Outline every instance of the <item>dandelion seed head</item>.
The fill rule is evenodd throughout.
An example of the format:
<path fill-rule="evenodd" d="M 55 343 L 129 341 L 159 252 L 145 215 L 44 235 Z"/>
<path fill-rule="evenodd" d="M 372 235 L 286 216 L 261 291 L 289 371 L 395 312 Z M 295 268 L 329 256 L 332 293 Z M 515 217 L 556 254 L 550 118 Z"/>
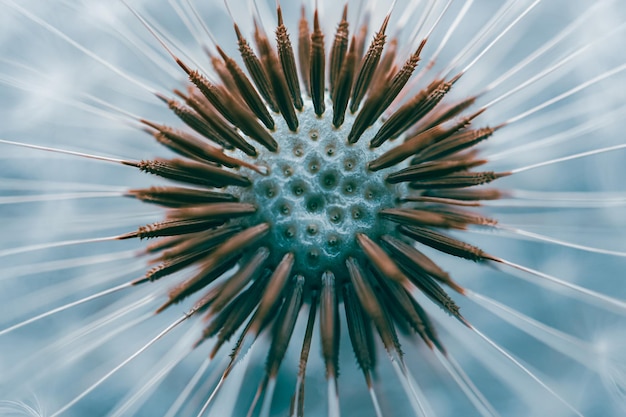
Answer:
<path fill-rule="evenodd" d="M 9 260 L 8 276 L 45 278 L 2 285 L 9 298 L 9 321 L 0 328 L 0 337 L 29 345 L 2 357 L 1 387 L 12 398 L 26 385 L 40 386 L 55 416 L 89 413 L 114 415 L 285 415 L 332 415 L 355 413 L 429 415 L 598 415 L 597 410 L 623 409 L 624 373 L 621 334 L 606 325 L 595 339 L 579 319 L 613 314 L 622 318 L 626 308 L 619 274 L 592 280 L 607 259 L 622 259 L 620 232 L 602 233 L 601 226 L 621 224 L 620 195 L 589 193 L 599 187 L 613 189 L 623 155 L 620 150 L 557 164 L 549 160 L 621 143 L 618 114 L 586 132 L 584 128 L 624 102 L 618 91 L 624 76 L 609 76 L 518 123 L 505 123 L 612 68 L 621 68 L 623 57 L 609 52 L 622 39 L 618 36 L 506 98 L 502 97 L 578 50 L 621 25 L 618 13 L 591 20 L 500 85 L 496 80 L 546 43 L 574 18 L 613 8 L 616 2 L 533 2 L 399 2 L 387 23 L 388 3 L 384 2 L 332 2 L 283 2 L 284 15 L 274 1 L 229 2 L 233 15 L 214 3 L 177 0 L 166 3 L 135 1 L 93 5 L 83 0 L 64 1 L 60 7 L 0 0 L 0 7 L 30 28 L 25 39 L 42 41 L 36 49 L 7 46 L 16 62 L 1 61 L 6 90 L 23 89 L 15 114 L 33 109 L 11 125 L 17 133 L 45 129 L 43 137 L 13 138 L 11 128 L 1 135 L 3 150 L 15 142 L 50 145 L 45 163 L 25 167 L 15 162 L 34 149 L 21 149 L 7 157 L 9 174 L 73 179 L 68 196 L 53 195 L 51 182 L 33 183 L 43 202 L 29 203 L 31 218 L 2 229 L 11 232 L 30 225 L 0 248 L 0 257 Z M 31 193 L 5 196 L 0 189 L 0 214 L 29 201 Z M 482 39 L 472 38 L 504 7 L 513 6 Z M 583 400 L 580 374 L 599 381 Z M 111 195 L 86 196 L 93 188 L 113 184 Z M 616 403 L 593 404 L 605 390 Z M 602 271 L 619 271 L 619 262 L 610 262 Z M 509 24 L 538 4 L 519 24 Z M 507 32 L 491 49 L 490 40 Z M 39 24 L 28 15 L 45 16 Z M 571 127 L 582 132 L 561 135 Z"/>

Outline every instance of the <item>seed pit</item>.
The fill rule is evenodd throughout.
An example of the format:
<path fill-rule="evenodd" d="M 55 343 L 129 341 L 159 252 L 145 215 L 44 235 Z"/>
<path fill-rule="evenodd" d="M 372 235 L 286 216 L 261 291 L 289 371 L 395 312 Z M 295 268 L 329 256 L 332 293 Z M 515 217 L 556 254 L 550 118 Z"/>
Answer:
<path fill-rule="evenodd" d="M 298 181 L 293 184 L 292 185 L 291 190 L 293 194 L 297 197 L 301 196 L 305 193 L 307 189 L 306 184 L 302 181 Z"/>
<path fill-rule="evenodd" d="M 274 182 L 270 180 L 263 182 L 259 184 L 259 193 L 258 195 L 268 198 L 273 198 L 277 196 L 279 192 L 278 188 Z"/>
<path fill-rule="evenodd" d="M 318 195 L 317 196 L 313 196 L 308 199 L 306 203 L 307 210 L 311 213 L 313 213 L 318 212 L 322 210 L 324 206 L 324 201 L 322 197 Z"/>
<path fill-rule="evenodd" d="M 329 189 L 334 188 L 337 182 L 337 174 L 333 171 L 326 173 L 322 175 L 321 183 L 323 187 Z"/>
<path fill-rule="evenodd" d="M 344 214 L 342 209 L 337 207 L 332 207 L 334 208 L 329 209 L 328 214 L 329 219 L 332 223 L 336 224 L 341 223 L 344 217 Z"/>
<path fill-rule="evenodd" d="M 351 181 L 344 184 L 343 190 L 345 194 L 352 194 L 354 193 L 356 189 L 356 184 L 353 182 Z"/>
<path fill-rule="evenodd" d="M 378 196 L 379 195 L 379 191 L 372 187 L 368 187 L 365 192 L 364 195 L 365 199 L 370 200 L 376 199 Z"/>
<path fill-rule="evenodd" d="M 291 204 L 287 201 L 286 201 L 282 199 L 278 201 L 277 201 L 275 205 L 274 204 L 274 209 L 278 214 L 283 216 L 287 216 L 291 214 L 292 210 Z"/>
<path fill-rule="evenodd" d="M 283 234 L 286 238 L 291 239 L 295 237 L 296 235 L 296 229 L 294 226 L 290 225 L 286 227 Z"/>
<path fill-rule="evenodd" d="M 333 234 L 333 235 L 328 236 L 327 241 L 327 246 L 334 251 L 338 251 L 340 244 L 340 240 L 338 236 Z"/>
<path fill-rule="evenodd" d="M 308 168 L 311 173 L 316 173 L 318 172 L 320 168 L 320 164 L 318 160 L 316 159 L 314 159 L 309 163 Z"/>

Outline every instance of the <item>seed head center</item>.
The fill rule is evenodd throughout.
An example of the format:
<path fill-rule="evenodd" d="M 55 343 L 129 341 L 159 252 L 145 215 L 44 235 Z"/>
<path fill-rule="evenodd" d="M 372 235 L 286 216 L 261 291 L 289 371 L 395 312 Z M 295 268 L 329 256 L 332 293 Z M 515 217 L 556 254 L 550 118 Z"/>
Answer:
<path fill-rule="evenodd" d="M 345 123 L 339 128 L 334 128 L 331 123 L 332 113 L 318 117 L 314 114 L 312 103 L 308 102 L 299 117 L 299 128 L 297 132 L 290 131 L 284 122 L 278 119 L 274 137 L 280 145 L 279 152 L 273 153 L 265 150 L 259 155 L 257 164 L 269 168 L 268 176 L 254 175 L 253 186 L 243 191 L 242 201 L 254 203 L 259 208 L 253 222 L 268 222 L 272 227 L 266 243 L 278 261 L 288 251 L 295 255 L 294 272 L 302 274 L 314 285 L 325 270 L 336 270 L 343 265 L 347 255 L 353 255 L 357 246 L 354 236 L 359 232 L 374 236 L 384 233 L 391 226 L 377 219 L 377 214 L 380 209 L 394 206 L 397 195 L 396 186 L 384 183 L 385 171 L 369 172 L 366 164 L 385 150 L 379 149 L 373 150 L 369 148 L 370 135 L 366 134 L 377 129 L 371 129 L 355 144 L 348 144 L 347 137 L 355 117 L 347 113 Z"/>

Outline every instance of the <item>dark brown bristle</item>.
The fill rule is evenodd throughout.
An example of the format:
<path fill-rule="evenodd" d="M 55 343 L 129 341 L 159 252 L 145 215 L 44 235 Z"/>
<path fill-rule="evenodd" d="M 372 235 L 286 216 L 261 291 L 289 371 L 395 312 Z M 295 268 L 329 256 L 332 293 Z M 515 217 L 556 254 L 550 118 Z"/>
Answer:
<path fill-rule="evenodd" d="M 264 56 L 264 62 L 268 71 L 268 77 L 275 95 L 278 107 L 290 130 L 294 132 L 297 130 L 299 123 L 294 107 L 294 105 L 287 82 L 277 56 L 273 53 L 269 53 Z"/>
<path fill-rule="evenodd" d="M 379 212 L 380 217 L 393 221 L 399 224 L 414 226 L 426 226 L 442 228 L 451 228 L 464 230 L 467 226 L 467 223 L 459 219 L 452 218 L 442 213 L 435 212 L 434 210 L 428 209 L 421 210 L 415 209 L 400 209 L 391 208 L 387 209 L 384 209 Z"/>
<path fill-rule="evenodd" d="M 197 218 L 206 219 L 226 219 L 249 215 L 254 213 L 257 211 L 257 207 L 253 204 L 237 202 L 220 202 L 218 203 L 211 203 L 171 209 L 167 213 L 167 219 L 174 219 Z"/>
<path fill-rule="evenodd" d="M 362 100 L 370 86 L 373 77 L 381 57 L 386 40 L 386 36 L 385 32 L 389 21 L 390 16 L 388 14 L 384 20 L 379 31 L 376 34 L 370 45 L 366 54 L 362 61 L 355 83 L 350 105 L 350 110 L 353 114 L 357 111 Z"/>
<path fill-rule="evenodd" d="M 493 171 L 477 172 L 469 172 L 464 171 L 450 174 L 441 177 L 430 179 L 414 181 L 410 182 L 410 187 L 414 189 L 426 190 L 452 188 L 460 188 L 471 187 L 489 183 L 499 178 L 509 175 L 508 173 L 494 173 Z"/>
<path fill-rule="evenodd" d="M 225 54 L 223 50 L 218 46 L 216 46 L 223 60 L 227 70 L 242 98 L 248 106 L 249 108 L 268 129 L 274 129 L 275 125 L 274 121 L 258 93 L 243 71 L 235 61 L 235 60 Z M 231 91 L 235 91 L 234 87 Z"/>
<path fill-rule="evenodd" d="M 169 299 L 156 312 L 162 311 L 169 306 L 182 300 L 212 282 L 216 277 L 213 272 L 219 268 L 220 270 L 228 265 L 230 265 L 240 257 L 243 250 L 257 242 L 268 232 L 269 226 L 265 223 L 246 229 L 231 237 L 213 251 L 202 261 L 199 272 L 194 276 L 186 280 L 172 289 L 169 294 Z"/>
<path fill-rule="evenodd" d="M 391 252 L 395 259 L 402 259 L 410 264 L 412 269 L 428 275 L 450 287 L 461 294 L 464 294 L 464 289 L 455 282 L 451 277 L 429 258 L 416 249 L 415 247 L 401 240 L 385 234 L 381 239 L 390 252 Z"/>
<path fill-rule="evenodd" d="M 401 284 L 405 283 L 406 277 L 399 269 L 395 263 L 379 245 L 366 235 L 362 233 L 357 233 L 356 237 L 359 245 L 369 260 L 382 275 Z"/>
<path fill-rule="evenodd" d="M 238 41 L 238 45 L 241 56 L 248 71 L 259 92 L 263 97 L 270 108 L 275 112 L 279 111 L 271 86 L 261 62 L 241 33 L 237 25 L 235 23 L 234 27 Z"/>
<path fill-rule="evenodd" d="M 397 52 L 398 42 L 398 38 L 392 38 L 386 47 L 380 61 L 375 73 L 373 81 L 373 89 L 380 88 L 380 86 L 378 83 L 383 82 L 387 79 L 394 69 Z"/>
<path fill-rule="evenodd" d="M 233 147 L 232 145 L 220 139 L 217 134 L 205 119 L 193 109 L 187 107 L 175 100 L 168 100 L 167 102 L 168 106 L 173 113 L 188 126 L 204 137 L 214 141 L 223 146 L 229 147 Z"/>
<path fill-rule="evenodd" d="M 196 162 L 179 159 L 159 159 L 137 162 L 137 167 L 142 171 L 176 181 L 204 186 L 221 188 L 230 185 L 243 186 L 245 187 L 251 185 L 250 180 L 245 177 L 214 166 Z"/>
<path fill-rule="evenodd" d="M 253 36 L 257 49 L 261 63 L 268 77 L 272 69 L 269 65 L 270 62 L 269 59 L 271 56 L 275 56 L 274 50 L 266 33 L 264 29 L 257 19 L 256 16 L 253 20 L 254 29 Z M 273 92 L 275 94 L 277 93 L 274 89 Z"/>
<path fill-rule="evenodd" d="M 439 177 L 460 171 L 466 171 L 472 168 L 485 164 L 487 160 L 476 160 L 469 158 L 470 159 L 448 160 L 438 160 L 414 164 L 406 168 L 388 175 L 386 181 L 393 184 L 403 182 L 415 181 L 420 180 Z"/>
<path fill-rule="evenodd" d="M 372 172 L 392 166 L 408 158 L 420 150 L 435 142 L 440 136 L 445 135 L 447 131 L 441 126 L 436 126 L 426 131 L 421 133 L 413 137 L 409 138 L 401 144 L 387 151 L 373 161 L 369 162 L 368 167 Z"/>
<path fill-rule="evenodd" d="M 310 78 L 310 92 L 315 112 L 319 117 L 324 113 L 325 109 L 324 94 L 325 96 L 325 57 L 324 36 L 320 28 L 318 12 L 316 9 L 314 15 L 314 29 L 311 35 Z"/>
<path fill-rule="evenodd" d="M 194 189 L 179 187 L 153 187 L 143 189 L 132 189 L 128 191 L 128 195 L 143 201 L 168 207 L 179 207 L 217 202 L 236 202 L 237 198 L 231 194 L 205 190 Z"/>
<path fill-rule="evenodd" d="M 248 259 L 240 267 L 234 275 L 222 283 L 219 289 L 219 294 L 212 303 L 207 317 L 219 312 L 229 303 L 233 300 L 236 295 L 252 280 L 259 275 L 264 264 L 269 256 L 269 251 L 266 247 L 261 247 Z"/>
<path fill-rule="evenodd" d="M 469 224 L 492 227 L 497 225 L 497 221 L 491 218 L 477 214 L 477 213 L 455 207 L 450 207 L 446 205 L 435 205 L 429 206 L 429 210 L 439 213 L 446 217 L 449 221 L 464 224 Z"/>
<path fill-rule="evenodd" d="M 410 136 L 412 136 L 421 132 L 429 129 L 439 124 L 443 123 L 456 117 L 473 105 L 478 97 L 474 96 L 462 100 L 454 104 L 446 106 L 440 109 L 435 109 L 427 115 L 416 125 L 415 130 L 411 131 Z"/>
<path fill-rule="evenodd" d="M 228 90 L 233 92 L 237 90 L 237 86 L 231 72 L 227 67 L 225 61 L 216 56 L 210 54 L 210 57 L 213 68 L 224 85 Z M 236 95 L 236 99 L 244 99 L 240 95 Z"/>
<path fill-rule="evenodd" d="M 287 296 L 273 326 L 272 336 L 266 366 L 266 372 L 269 377 L 276 377 L 281 364 L 286 352 L 302 305 L 305 279 L 302 275 L 297 275 L 293 280 L 287 292 Z"/>
<path fill-rule="evenodd" d="M 154 132 L 153 135 L 157 142 L 171 150 L 179 155 L 199 162 L 203 162 L 211 165 L 218 166 L 222 165 L 231 168 L 239 166 L 226 161 L 222 163 L 217 162 L 219 152 L 212 153 L 206 152 L 209 156 L 203 155 L 201 156 L 196 153 L 197 147 L 193 146 L 186 142 L 173 140 L 171 135 L 167 135 L 160 132 Z"/>
<path fill-rule="evenodd" d="M 419 303 L 412 297 L 410 297 L 410 300 L 414 306 L 415 311 L 419 314 L 421 319 L 424 324 L 424 329 L 429 339 L 440 352 L 446 355 L 446 351 L 444 346 L 437 333 L 436 328 L 431 321 L 429 317 Z"/>
<path fill-rule="evenodd" d="M 412 138 L 407 139 L 404 143 L 393 148 L 368 164 L 368 169 L 375 171 L 392 166 L 416 154 L 420 155 L 423 150 L 434 144 L 440 143 L 468 125 L 474 116 L 470 116 L 459 120 L 446 127 L 439 125 L 432 128 Z M 424 158 L 417 158 L 416 162 L 422 162 L 428 159 Z M 480 139 L 470 138 L 472 140 L 476 140 L 477 143 Z M 460 145 L 459 150 L 464 149 Z"/>
<path fill-rule="evenodd" d="M 278 149 L 278 145 L 276 141 L 272 136 L 271 133 L 266 130 L 261 123 L 259 123 L 254 114 L 245 105 L 240 105 L 232 99 L 230 110 L 233 116 L 238 122 L 234 125 L 245 134 L 272 152 L 274 152 Z"/>
<path fill-rule="evenodd" d="M 322 288 L 320 298 L 320 332 L 322 351 L 322 355 L 325 361 L 327 378 L 335 378 L 338 376 L 339 332 L 338 299 L 336 293 L 336 285 L 334 276 L 329 270 L 322 275 Z"/>
<path fill-rule="evenodd" d="M 347 13 L 348 7 L 347 3 L 344 7 L 342 17 L 340 22 L 338 25 L 330 54 L 330 61 L 329 66 L 330 70 L 329 75 L 330 87 L 329 89 L 331 97 L 335 95 L 335 89 L 341 72 L 343 67 L 343 62 L 346 57 L 346 54 L 348 50 L 349 32 L 349 26 L 347 20 Z"/>
<path fill-rule="evenodd" d="M 196 86 L 201 93 L 213 106 L 225 119 L 232 123 L 235 123 L 235 119 L 233 116 L 228 104 L 224 102 L 225 98 L 222 90 L 210 82 L 202 75 L 197 71 L 189 71 L 189 80 Z"/>
<path fill-rule="evenodd" d="M 414 332 L 418 334 L 430 349 L 433 349 L 433 344 L 429 337 L 428 331 L 420 313 L 415 307 L 417 303 L 411 302 L 411 297 L 407 290 L 397 283 L 389 280 L 382 278 L 377 280 L 384 299 L 384 304 L 396 324 L 402 326 L 408 325 Z"/>
<path fill-rule="evenodd" d="M 242 166 L 246 166 L 253 169 L 254 165 L 225 154 L 222 147 L 213 146 L 207 138 L 202 138 L 185 131 L 174 129 L 168 126 L 157 124 L 143 119 L 139 121 L 157 130 L 155 131 L 149 131 L 158 142 L 181 155 L 200 162 L 211 163 L 215 163 L 232 168 Z"/>
<path fill-rule="evenodd" d="M 421 195 L 406 197 L 399 199 L 400 203 L 412 202 L 423 203 L 430 203 L 452 205 L 456 206 L 469 207 L 480 207 L 483 205 L 479 202 L 473 201 L 464 201 L 455 199 L 438 197 L 433 197 Z"/>
<path fill-rule="evenodd" d="M 387 140 L 396 137 L 426 116 L 443 98 L 451 88 L 451 83 L 440 80 L 435 80 L 426 88 L 420 92 L 396 111 L 386 120 L 381 128 L 372 140 L 372 143 L 378 146 Z"/>
<path fill-rule="evenodd" d="M 508 197 L 507 193 L 497 189 L 463 189 L 455 188 L 453 189 L 445 189 L 429 190 L 423 193 L 426 196 L 430 196 L 440 198 L 444 198 L 470 202 L 474 201 L 489 200 L 496 200 L 501 198 Z"/>
<path fill-rule="evenodd" d="M 439 140 L 421 151 L 415 156 L 415 161 L 418 163 L 423 161 L 434 160 L 439 158 L 443 158 L 449 155 L 469 148 L 489 138 L 494 133 L 495 129 L 487 127 L 486 128 L 465 130 L 457 133 L 447 138 Z"/>
<path fill-rule="evenodd" d="M 355 119 L 351 129 L 348 135 L 348 143 L 353 144 L 357 142 L 365 131 L 375 122 L 375 114 L 378 106 L 374 103 L 383 93 L 383 89 L 376 90 L 376 99 L 368 100 L 361 110 L 360 110 Z"/>
<path fill-rule="evenodd" d="M 379 101 L 375 117 L 377 120 L 396 98 L 400 92 L 406 85 L 418 64 L 421 53 L 426 43 L 426 39 L 424 39 L 416 50 L 405 63 L 401 69 L 394 75 L 388 85 L 384 85 L 384 93 Z M 381 74 L 381 80 L 385 79 L 384 78 L 383 74 Z"/>
<path fill-rule="evenodd" d="M 217 219 L 211 219 L 192 218 L 188 219 L 175 219 L 162 221 L 139 227 L 136 231 L 117 236 L 119 240 L 132 239 L 130 238 L 149 239 L 159 237 L 181 235 L 195 233 L 222 224 L 224 221 Z"/>
<path fill-rule="evenodd" d="M 231 224 L 217 227 L 200 232 L 189 236 L 184 240 L 162 251 L 159 256 L 151 260 L 152 263 L 172 261 L 187 256 L 209 251 L 222 243 L 236 233 L 240 232 L 244 228 L 240 225 L 235 225 Z M 247 215 L 245 214 L 232 216 L 233 218 Z"/>
<path fill-rule="evenodd" d="M 160 255 L 154 262 L 160 262 L 158 265 L 152 268 L 145 274 L 143 278 L 133 281 L 134 285 L 149 281 L 152 282 L 179 271 L 199 261 L 209 252 L 218 245 L 235 233 L 242 229 L 238 226 L 225 226 L 205 230 L 189 236 L 189 238 L 177 244 Z"/>
<path fill-rule="evenodd" d="M 406 236 L 426 245 L 445 253 L 477 262 L 490 260 L 497 261 L 499 260 L 486 253 L 477 247 L 453 238 L 438 232 L 432 229 L 423 227 L 407 226 L 400 226 L 398 230 Z"/>
<path fill-rule="evenodd" d="M 353 350 L 358 364 L 363 373 L 369 388 L 372 383 L 371 376 L 376 364 L 376 353 L 374 340 L 370 322 L 359 302 L 351 284 L 346 284 L 343 288 L 343 300 L 348 331 Z"/>
<path fill-rule="evenodd" d="M 311 54 L 310 30 L 308 21 L 306 18 L 304 5 L 301 9 L 301 17 L 299 21 L 298 49 L 298 53 L 300 70 L 300 77 L 306 92 L 310 95 L 311 88 L 310 81 L 310 76 L 311 66 L 310 62 Z"/>
<path fill-rule="evenodd" d="M 231 126 L 209 105 L 205 105 L 191 96 L 187 96 L 178 90 L 174 90 L 175 93 L 185 100 L 186 103 L 198 113 L 203 119 L 205 124 L 209 126 L 213 136 L 205 135 L 207 138 L 212 139 L 220 143 L 226 143 L 241 150 L 249 156 L 257 156 L 256 149 L 240 136 L 236 129 Z M 188 121 L 189 116 L 185 114 L 179 115 L 180 109 L 174 108 L 170 104 L 170 108 L 189 125 L 193 127 Z M 198 123 L 194 118 L 193 123 Z"/>
<path fill-rule="evenodd" d="M 336 82 L 336 86 L 332 97 L 333 101 L 333 125 L 338 128 L 343 124 L 353 82 L 356 62 L 355 44 L 355 40 L 353 37 L 351 44 L 350 49 L 345 59 L 343 62 L 341 70 Z"/>
<path fill-rule="evenodd" d="M 209 356 L 211 358 L 215 356 L 223 344 L 229 340 L 251 314 L 255 307 L 257 307 L 259 300 L 259 295 L 264 289 L 268 281 L 266 277 L 255 280 L 251 286 L 242 292 L 222 309 L 210 322 L 203 332 L 202 336 L 195 344 L 196 348 L 202 341 L 217 335 L 217 340 Z"/>
<path fill-rule="evenodd" d="M 304 402 L 306 369 L 308 361 L 315 322 L 319 297 L 317 291 L 312 291 L 309 306 L 309 311 L 306 328 L 300 355 L 298 377 L 300 385 L 295 387 L 297 391 L 292 398 L 291 409 L 292 415 L 295 410 L 298 417 L 303 417 L 304 413 Z"/>
<path fill-rule="evenodd" d="M 283 257 L 279 264 L 275 268 L 270 278 L 267 286 L 260 300 L 259 305 L 253 317 L 250 322 L 250 330 L 253 334 L 258 335 L 263 326 L 266 324 L 266 319 L 274 308 L 278 305 L 277 300 L 280 300 L 291 272 L 294 262 L 294 255 L 291 253 L 286 253 Z M 264 234 L 269 229 L 269 225 L 265 224 L 266 228 Z"/>
<path fill-rule="evenodd" d="M 371 282 L 371 278 L 366 275 L 359 264 L 354 258 L 350 257 L 346 262 L 351 282 L 361 305 L 376 327 L 386 350 L 390 352 L 396 351 L 399 345 L 395 331 L 387 316 L 384 309 L 381 305 L 376 293 Z"/>
<path fill-rule="evenodd" d="M 404 268 L 404 263 L 400 262 L 401 265 L 412 283 L 424 293 L 428 297 L 445 311 L 465 324 L 466 322 L 460 313 L 459 308 L 452 298 L 445 292 L 437 282 L 433 280 L 430 276 Z"/>
<path fill-rule="evenodd" d="M 145 254 L 150 254 L 157 253 L 161 251 L 178 245 L 183 242 L 190 237 L 192 237 L 195 235 L 182 235 L 180 236 L 176 236 L 163 238 L 153 242 L 147 245 L 142 252 Z"/>
<path fill-rule="evenodd" d="M 381 80 L 374 84 L 370 90 L 369 96 L 356 118 L 352 128 L 348 136 L 348 143 L 356 143 L 364 132 L 368 128 L 374 124 L 393 101 L 404 87 L 408 81 L 418 63 L 421 51 L 427 41 L 423 40 L 416 52 L 410 57 L 400 71 L 396 74 L 387 83 L 384 76 L 381 76 Z M 371 147 L 376 147 L 381 145 L 384 141 L 380 141 L 375 137 L 370 143 Z"/>
<path fill-rule="evenodd" d="M 297 110 L 303 110 L 303 105 L 294 54 L 293 48 L 286 28 L 283 22 L 281 7 L 277 6 L 278 26 L 276 30 L 276 36 L 278 53 L 280 61 L 287 85 L 294 105 Z"/>
<path fill-rule="evenodd" d="M 273 152 L 277 149 L 277 144 L 270 134 L 261 125 L 252 111 L 247 106 L 234 99 L 230 93 L 226 90 L 224 86 L 220 86 L 216 88 L 217 94 L 221 95 L 224 104 L 228 106 L 228 117 L 223 117 L 243 132 L 243 133 L 264 146 Z M 204 103 L 204 106 L 211 107 L 212 105 L 206 98 L 195 89 L 190 88 L 189 93 L 194 99 Z"/>

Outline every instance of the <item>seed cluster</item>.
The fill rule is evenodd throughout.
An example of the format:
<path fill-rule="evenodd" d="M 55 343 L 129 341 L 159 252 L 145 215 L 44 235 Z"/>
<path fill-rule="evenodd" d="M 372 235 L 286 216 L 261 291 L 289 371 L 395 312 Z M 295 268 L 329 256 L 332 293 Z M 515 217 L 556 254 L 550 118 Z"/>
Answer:
<path fill-rule="evenodd" d="M 259 395 L 273 385 L 301 310 L 309 308 L 294 404 L 300 415 L 303 407 L 304 375 L 315 323 L 318 319 L 321 348 L 330 387 L 335 387 L 338 374 L 340 306 L 344 307 L 350 342 L 367 384 L 371 388 L 376 356 L 374 338 L 378 338 L 393 360 L 403 364 L 398 332 L 417 334 L 429 348 L 446 353 L 424 308 L 413 297 L 419 290 L 450 315 L 469 327 L 444 285 L 461 294 L 465 291 L 440 267 L 418 250 L 419 243 L 451 255 L 479 262 L 500 260 L 447 234 L 445 230 L 463 230 L 469 225 L 495 226 L 495 221 L 469 209 L 484 199 L 499 198 L 500 191 L 474 187 L 509 174 L 473 171 L 485 163 L 472 148 L 500 128 L 472 128 L 471 124 L 485 109 L 465 114 L 475 103 L 474 96 L 456 103 L 445 103 L 444 97 L 462 75 L 434 79 L 415 94 L 407 87 L 427 40 L 420 42 L 404 63 L 397 64 L 397 39 L 386 49 L 387 16 L 368 48 L 366 44 L 367 21 L 354 36 L 350 36 L 346 5 L 328 56 L 316 9 L 311 30 L 304 8 L 299 25 L 297 52 L 293 49 L 279 6 L 275 48 L 261 27 L 254 28 L 254 49 L 235 24 L 235 32 L 244 68 L 219 47 L 211 61 L 222 83 L 215 83 L 174 57 L 191 81 L 186 91 L 173 91 L 182 101 L 158 95 L 187 126 L 183 131 L 148 120 L 141 121 L 160 143 L 179 154 L 178 158 L 123 163 L 182 184 L 130 191 L 130 196 L 168 208 L 165 220 L 123 235 L 119 238 L 161 238 L 147 247 L 155 265 L 135 285 L 160 279 L 180 271 L 190 271 L 174 286 L 158 312 L 200 291 L 204 291 L 188 315 L 204 313 L 208 323 L 196 346 L 211 339 L 213 355 L 239 331 L 226 376 L 263 331 L 270 339 L 265 377 L 259 385 Z"/>
<path fill-rule="evenodd" d="M 298 132 L 291 132 L 286 124 L 278 120 L 274 135 L 282 139 L 277 153 L 261 150 L 256 163 L 266 167 L 269 174 L 252 173 L 250 177 L 256 185 L 240 191 L 241 201 L 254 203 L 258 209 L 251 223 L 267 222 L 272 225 L 267 242 L 272 253 L 280 254 L 290 252 L 294 254 L 293 273 L 305 275 L 307 287 L 321 287 L 321 275 L 327 270 L 339 273 L 337 266 L 342 265 L 348 255 L 354 256 L 359 253 L 355 238 L 357 232 L 377 236 L 393 231 L 393 226 L 387 222 L 380 222 L 377 214 L 380 209 L 393 207 L 404 186 L 384 182 L 384 172 L 373 172 L 367 169 L 367 163 L 373 155 L 365 140 L 349 146 L 346 138 L 354 119 L 353 115 L 347 115 L 345 123 L 335 129 L 329 121 L 315 115 L 311 101 L 305 99 L 302 112 L 298 115 L 299 127 Z"/>

